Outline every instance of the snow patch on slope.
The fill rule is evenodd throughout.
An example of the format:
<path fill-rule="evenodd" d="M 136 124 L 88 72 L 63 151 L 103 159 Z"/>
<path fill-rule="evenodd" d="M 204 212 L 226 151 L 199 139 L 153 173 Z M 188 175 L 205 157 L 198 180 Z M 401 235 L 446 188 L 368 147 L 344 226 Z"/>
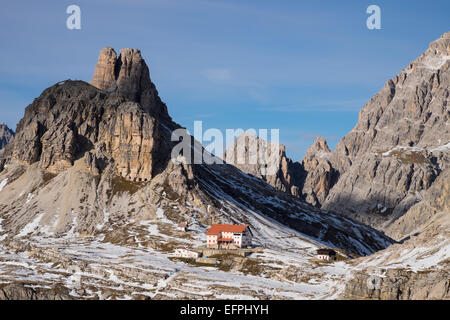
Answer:
<path fill-rule="evenodd" d="M 0 192 L 3 190 L 6 185 L 8 181 L 7 177 L 6 179 L 3 180 L 0 184 Z"/>
<path fill-rule="evenodd" d="M 44 215 L 44 213 L 42 213 L 38 215 L 33 221 L 26 225 L 16 237 L 22 237 L 27 235 L 35 231 Z"/>

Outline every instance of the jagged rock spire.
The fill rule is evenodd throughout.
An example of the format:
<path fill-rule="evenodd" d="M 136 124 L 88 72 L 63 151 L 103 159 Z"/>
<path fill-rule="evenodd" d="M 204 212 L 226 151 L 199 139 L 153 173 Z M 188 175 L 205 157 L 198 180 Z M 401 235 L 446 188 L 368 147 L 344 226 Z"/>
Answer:
<path fill-rule="evenodd" d="M 113 48 L 109 47 L 104 47 L 100 52 L 97 64 L 95 68 L 94 75 L 90 83 L 94 86 L 98 88 L 103 90 L 116 89 L 117 85 L 116 86 L 115 68 L 117 61 L 117 55 Z"/>
<path fill-rule="evenodd" d="M 278 189 L 294 196 L 300 196 L 299 191 L 299 186 L 302 180 L 303 170 L 301 164 L 293 161 L 286 156 L 286 149 L 284 145 L 264 140 L 253 134 L 246 132 L 237 137 L 233 145 L 229 149 L 225 151 L 223 158 L 229 163 L 234 165 L 241 170 L 264 180 L 269 184 Z"/>
<path fill-rule="evenodd" d="M 170 119 L 165 105 L 159 97 L 155 86 L 151 81 L 148 67 L 144 59 L 142 58 L 140 49 L 121 48 L 119 58 L 113 48 L 109 47 L 104 47 L 100 52 L 94 74 L 90 84 L 102 90 L 109 91 L 117 91 L 128 99 L 139 103 L 151 115 L 165 119 Z"/>
<path fill-rule="evenodd" d="M 13 138 L 14 134 L 14 133 L 11 129 L 10 130 L 6 124 L 0 124 L 0 149 L 4 148 Z"/>
<path fill-rule="evenodd" d="M 324 138 L 320 137 L 317 137 L 312 145 L 309 147 L 307 152 L 331 152 L 331 151 L 328 146 L 327 142 Z"/>

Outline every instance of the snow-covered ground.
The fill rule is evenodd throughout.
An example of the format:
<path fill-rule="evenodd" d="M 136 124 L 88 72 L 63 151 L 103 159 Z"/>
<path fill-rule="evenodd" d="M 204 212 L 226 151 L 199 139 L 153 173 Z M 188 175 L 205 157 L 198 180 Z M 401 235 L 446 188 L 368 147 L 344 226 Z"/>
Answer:
<path fill-rule="evenodd" d="M 2 188 L 15 191 L 20 200 L 20 208 L 11 207 L 9 212 L 5 208 L 0 225 L 0 283 L 20 282 L 33 287 L 51 288 L 58 284 L 70 289 L 70 295 L 75 298 L 128 299 L 150 298 L 155 299 L 189 298 L 194 299 L 337 299 L 355 272 L 367 267 L 385 265 L 386 259 L 354 261 L 348 259 L 350 255 L 369 254 L 392 243 L 379 232 L 341 216 L 314 208 L 298 200 L 273 191 L 270 187 L 239 172 L 227 172 L 233 168 L 220 167 L 212 169 L 208 167 L 196 178 L 207 198 L 206 206 L 196 207 L 189 202 L 169 198 L 162 189 L 157 202 L 150 203 L 144 198 L 141 204 L 150 206 L 148 210 L 135 212 L 128 207 L 102 205 L 97 202 L 83 208 L 70 205 L 64 210 L 65 202 L 60 202 L 53 208 L 46 206 L 39 207 L 39 201 L 46 203 L 50 201 L 34 188 L 15 188 L 14 179 L 2 180 Z M 205 244 L 205 234 L 211 217 L 219 217 L 228 223 L 248 224 L 253 232 L 253 243 L 257 246 L 249 257 L 233 256 L 229 268 L 222 266 L 207 267 L 173 259 L 175 248 L 199 248 Z M 332 247 L 338 252 L 339 262 L 321 262 L 315 259 L 317 248 Z M 417 258 L 417 268 L 427 267 L 437 261 L 419 262 L 427 257 L 425 252 L 415 251 L 413 256 Z M 185 221 L 189 223 L 188 232 L 179 230 L 178 224 Z M 448 258 L 448 250 L 436 255 L 439 259 Z M 153 191 L 144 189 L 134 200 Z M 51 181 L 59 188 L 63 181 Z M 65 227 L 55 231 L 63 221 Z M 139 205 L 132 208 L 140 211 Z M 16 220 L 17 215 L 24 218 Z"/>
<path fill-rule="evenodd" d="M 247 212 L 247 217 L 253 226 L 255 243 L 260 245 L 249 257 L 241 260 L 254 262 L 256 269 L 250 272 L 245 268 L 233 268 L 225 272 L 218 267 L 197 266 L 172 259 L 173 252 L 160 249 L 169 244 L 186 247 L 201 247 L 204 243 L 204 228 L 193 225 L 189 232 L 176 234 L 164 231 L 172 230 L 176 224 L 168 218 L 162 208 L 158 208 L 155 219 L 126 225 L 127 231 L 133 240 L 130 244 L 116 244 L 101 240 L 104 236 L 84 238 L 69 232 L 71 237 L 54 238 L 37 231 L 41 215 L 23 228 L 17 238 L 4 238 L 13 242 L 5 246 L 0 241 L 0 283 L 23 282 L 33 287 L 50 288 L 59 283 L 67 287 L 74 298 L 127 299 L 149 298 L 156 299 L 336 299 L 341 295 L 348 280 L 353 277 L 354 272 L 371 267 L 382 268 L 407 268 L 416 271 L 434 267 L 450 256 L 450 239 L 440 239 L 433 247 L 408 250 L 399 254 L 396 260 L 388 250 L 361 259 L 330 262 L 320 262 L 315 259 L 316 250 L 324 245 L 270 219 L 251 211 Z M 159 242 L 155 249 L 147 245 L 149 241 Z M 345 252 L 339 255 L 344 258 Z"/>
<path fill-rule="evenodd" d="M 3 190 L 6 185 L 8 181 L 8 179 L 5 179 L 1 181 L 0 184 L 0 192 Z"/>
<path fill-rule="evenodd" d="M 343 288 L 350 266 L 341 261 L 331 266 L 316 266 L 311 261 L 310 247 L 303 250 L 282 252 L 268 249 L 256 254 L 251 258 L 259 260 L 263 266 L 282 270 L 290 267 L 301 268 L 303 276 L 309 280 L 295 282 L 287 279 L 245 274 L 241 272 L 224 271 L 211 267 L 200 267 L 169 260 L 170 254 L 160 252 L 147 248 L 126 247 L 92 240 L 86 241 L 80 240 L 67 242 L 59 240 L 34 237 L 32 242 L 38 244 L 33 250 L 10 254 L 5 248 L 0 249 L 0 284 L 15 281 L 27 282 L 42 287 L 50 287 L 56 283 L 63 283 L 70 288 L 77 289 L 83 287 L 101 293 L 114 291 L 114 296 L 121 297 L 146 296 L 164 298 L 170 297 L 177 298 L 228 298 L 232 299 L 247 298 L 316 299 L 336 297 Z M 45 262 L 43 257 L 32 253 L 40 249 L 44 251 L 50 248 L 57 251 L 60 256 L 51 262 Z M 68 264 L 53 263 L 59 259 L 63 261 L 72 261 Z M 82 262 L 86 262 L 90 268 L 82 268 Z"/>

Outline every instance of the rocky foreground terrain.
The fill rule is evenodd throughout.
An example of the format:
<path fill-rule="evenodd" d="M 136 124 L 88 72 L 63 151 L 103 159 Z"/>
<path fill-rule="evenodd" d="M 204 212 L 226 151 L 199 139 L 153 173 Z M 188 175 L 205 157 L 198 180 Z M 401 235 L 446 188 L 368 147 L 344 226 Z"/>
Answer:
<path fill-rule="evenodd" d="M 377 134 L 370 140 L 365 132 L 371 128 L 384 135 L 374 121 L 372 104 L 378 106 L 379 120 L 395 98 L 384 99 L 385 88 L 363 108 L 360 119 L 369 119 L 367 130 L 360 128 L 342 141 L 367 141 L 363 147 L 348 147 L 345 156 L 328 149 L 325 141 L 319 139 L 308 152 L 302 164 L 296 164 L 286 158 L 284 149 L 280 148 L 280 173 L 273 177 L 258 176 L 258 167 L 241 167 L 228 164 L 190 164 L 186 162 L 189 152 L 171 159 L 171 151 L 180 138 L 192 141 L 191 153 L 210 155 L 184 131 L 181 126 L 173 122 L 150 77 L 150 71 L 138 49 L 121 49 L 119 57 L 112 48 L 106 47 L 100 53 L 91 83 L 66 80 L 48 88 L 26 108 L 24 116 L 17 126 L 15 137 L 0 152 L 0 299 L 330 299 L 345 298 L 364 299 L 377 298 L 398 299 L 425 298 L 441 299 L 449 297 L 449 231 L 447 150 L 445 146 L 433 146 L 438 152 L 436 158 L 424 151 L 427 161 L 407 164 L 394 148 L 414 136 L 417 125 L 412 122 L 403 140 L 383 138 L 381 154 L 371 154 Z M 395 183 L 388 196 L 411 193 L 411 183 L 418 188 L 421 201 L 409 205 L 407 214 L 387 213 L 395 227 L 386 228 L 391 236 L 353 219 L 365 220 L 344 210 L 351 202 L 347 201 L 342 212 L 325 210 L 327 200 L 348 172 L 356 172 L 354 168 L 363 154 L 374 156 L 375 161 L 392 161 L 392 174 L 408 185 L 404 188 Z M 197 248 L 204 245 L 206 229 L 213 223 L 247 223 L 253 232 L 255 247 L 249 257 L 230 254 L 221 255 L 219 266 L 204 266 L 174 259 L 173 250 L 180 247 Z M 441 65 L 443 48 L 449 50 L 447 33 L 420 60 L 438 67 L 432 70 L 419 64 L 411 66 L 408 77 L 428 88 L 427 83 L 435 78 L 431 89 L 429 118 L 443 131 L 448 123 L 448 108 L 443 111 L 444 98 L 448 100 L 448 59 Z M 333 247 L 338 253 L 338 260 L 331 263 L 316 261 L 315 250 L 322 247 Z M 425 127 L 408 148 L 428 148 L 434 141 Z M 356 180 L 365 179 L 364 189 L 372 182 L 375 194 L 380 187 L 366 164 Z M 309 196 L 322 204 L 322 208 L 304 203 L 304 190 L 311 190 Z M 404 103 L 405 111 L 422 102 L 406 95 Z M 377 207 L 382 215 L 390 202 L 377 199 Z M 178 229 L 179 223 L 188 223 L 188 232 Z M 403 114 L 391 121 L 401 126 Z M 341 141 L 336 150 L 344 150 L 345 143 Z M 305 178 L 303 185 L 296 185 L 295 180 Z M 366 195 L 368 200 L 373 201 L 370 190 Z M 395 114 L 393 106 L 387 114 Z M 379 229 L 381 224 L 371 223 Z"/>

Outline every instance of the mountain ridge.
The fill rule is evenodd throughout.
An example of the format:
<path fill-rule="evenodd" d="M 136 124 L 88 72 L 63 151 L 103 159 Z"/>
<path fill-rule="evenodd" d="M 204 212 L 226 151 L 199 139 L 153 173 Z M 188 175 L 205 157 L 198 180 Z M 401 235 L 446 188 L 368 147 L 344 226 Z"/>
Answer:
<path fill-rule="evenodd" d="M 353 129 L 340 140 L 334 150 L 330 150 L 325 140 L 318 137 L 307 151 L 302 161 L 297 162 L 282 156 L 280 162 L 296 164 L 298 174 L 294 174 L 289 167 L 280 165 L 278 176 L 294 177 L 289 182 L 297 188 L 295 195 L 317 207 L 340 213 L 383 231 L 399 240 L 410 235 L 400 232 L 394 225 L 416 202 L 420 202 L 424 193 L 440 175 L 449 170 L 450 132 L 448 125 L 450 114 L 448 107 L 449 99 L 450 67 L 450 31 L 431 43 L 429 47 L 421 56 L 411 63 L 395 77 L 387 81 L 383 89 L 368 101 L 360 111 L 358 122 Z M 264 177 L 270 184 L 281 190 L 286 191 L 285 187 L 276 182 L 273 177 Z M 250 167 L 240 166 L 242 170 L 254 174 Z M 238 139 L 233 148 L 237 148 Z"/>

